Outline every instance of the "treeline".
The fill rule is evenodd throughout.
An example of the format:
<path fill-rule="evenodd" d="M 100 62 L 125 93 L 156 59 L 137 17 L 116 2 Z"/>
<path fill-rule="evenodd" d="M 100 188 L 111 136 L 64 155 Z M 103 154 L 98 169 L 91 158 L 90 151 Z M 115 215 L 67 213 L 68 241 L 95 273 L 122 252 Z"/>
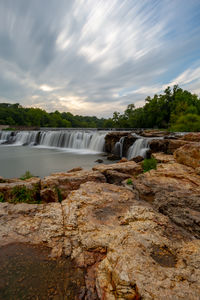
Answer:
<path fill-rule="evenodd" d="M 188 91 L 182 89 L 176 84 L 172 89 L 169 87 L 163 92 L 165 93 L 159 95 L 155 94 L 152 98 L 148 96 L 145 100 L 145 105 L 141 108 L 135 108 L 134 104 L 129 104 L 123 115 L 118 112 L 114 112 L 112 120 L 114 122 L 114 126 L 123 128 L 156 128 L 169 129 L 173 131 L 200 131 L 200 100 L 196 94 L 192 94 Z"/>
<path fill-rule="evenodd" d="M 95 117 L 74 115 L 69 112 L 65 112 L 61 113 L 57 111 L 50 113 L 38 108 L 23 108 L 19 103 L 13 104 L 4 103 L 0 104 L 0 124 L 12 126 L 18 126 L 53 127 L 59 127 L 90 128 L 155 128 L 169 129 L 175 131 L 200 131 L 200 100 L 197 95 L 193 94 L 188 91 L 181 89 L 177 84 L 172 88 L 168 87 L 164 92 L 165 93 L 159 95 L 155 94 L 152 98 L 148 96 L 145 100 L 145 105 L 140 108 L 135 108 L 134 104 L 129 104 L 124 112 L 125 113 L 113 112 L 113 117 L 108 119 Z"/>
<path fill-rule="evenodd" d="M 84 116 L 74 115 L 69 112 L 65 112 L 61 113 L 57 111 L 50 113 L 48 113 L 44 110 L 37 108 L 26 108 L 22 107 L 19 103 L 14 104 L 2 103 L 0 106 L 0 124 L 7 125 L 11 127 L 17 126 L 32 127 L 58 127 L 65 128 L 69 127 L 80 128 L 103 128 L 105 120 L 102 118 L 100 119 L 94 116 Z"/>

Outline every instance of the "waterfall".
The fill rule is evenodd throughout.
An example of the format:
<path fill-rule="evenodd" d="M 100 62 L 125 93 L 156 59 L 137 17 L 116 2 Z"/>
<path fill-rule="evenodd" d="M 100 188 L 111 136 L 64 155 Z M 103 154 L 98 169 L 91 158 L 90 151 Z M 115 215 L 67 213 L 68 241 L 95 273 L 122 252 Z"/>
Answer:
<path fill-rule="evenodd" d="M 149 146 L 148 145 L 151 138 L 138 138 L 129 149 L 128 151 L 127 158 L 130 159 L 139 156 L 146 157 L 147 150 L 149 150 Z"/>
<path fill-rule="evenodd" d="M 10 144 L 18 146 L 26 145 L 35 146 L 35 145 L 45 147 L 49 147 L 70 149 L 89 150 L 97 152 L 103 152 L 104 150 L 105 138 L 106 132 L 77 130 L 63 130 L 61 131 L 21 131 L 17 132 L 13 131 L 0 131 L 0 144 Z"/>
<path fill-rule="evenodd" d="M 124 136 L 120 138 L 119 142 L 116 142 L 114 149 L 114 153 L 117 155 L 119 155 L 120 159 L 123 155 L 123 147 L 125 136 Z"/>

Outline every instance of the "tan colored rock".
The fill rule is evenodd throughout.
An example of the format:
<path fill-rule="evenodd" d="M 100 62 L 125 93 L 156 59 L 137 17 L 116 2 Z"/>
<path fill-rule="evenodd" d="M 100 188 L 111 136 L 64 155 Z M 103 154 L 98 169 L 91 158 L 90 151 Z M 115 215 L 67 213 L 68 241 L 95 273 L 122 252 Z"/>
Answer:
<path fill-rule="evenodd" d="M 169 133 L 170 132 L 157 130 L 155 129 L 156 130 L 152 129 L 154 130 L 150 129 L 152 130 L 145 130 L 139 134 L 142 136 L 147 137 L 160 137 L 167 136 Z"/>
<path fill-rule="evenodd" d="M 200 142 L 200 133 L 198 132 L 193 133 L 195 132 L 191 133 L 189 133 L 183 136 L 181 139 L 186 141 L 195 142 Z"/>
<path fill-rule="evenodd" d="M 130 179 L 134 180 L 134 177 L 128 174 L 115 171 L 116 170 L 109 170 L 105 172 L 104 173 L 104 174 L 106 178 L 106 182 L 112 184 L 118 185 L 122 185 L 122 182 L 127 179 L 132 178 Z"/>
<path fill-rule="evenodd" d="M 122 157 L 118 163 L 121 163 L 128 162 L 128 159 L 124 157 Z"/>
<path fill-rule="evenodd" d="M 157 153 L 152 153 L 152 157 L 156 159 L 158 163 L 174 163 L 175 161 L 174 157 L 172 156 L 174 155 L 163 154 L 165 153 L 159 152 Z"/>
<path fill-rule="evenodd" d="M 0 246 L 15 242 L 20 243 L 43 244 L 49 246 L 52 250 L 52 256 L 59 256 L 62 254 L 63 240 L 63 220 L 62 211 L 60 203 L 52 203 L 47 205 L 39 204 L 29 204 L 23 203 L 14 205 L 9 203 L 0 203 Z"/>
<path fill-rule="evenodd" d="M 189 142 L 184 140 L 178 139 L 153 139 L 153 140 L 149 142 L 149 146 L 152 152 L 152 153 L 159 152 L 163 152 L 166 154 L 173 154 L 175 150 L 183 146 L 184 145 L 189 143 Z"/>
<path fill-rule="evenodd" d="M 94 284 L 96 285 L 97 292 L 100 299 L 145 299 L 198 299 L 200 290 L 199 286 L 200 276 L 199 260 L 200 254 L 200 242 L 192 238 L 172 224 L 167 217 L 155 212 L 148 204 L 139 200 L 136 191 L 131 192 L 124 188 L 113 185 L 99 183 L 95 186 L 89 182 L 82 185 L 79 190 L 73 191 L 66 200 L 62 202 L 64 218 L 65 236 L 70 242 L 66 248 L 67 254 L 73 258 L 79 266 L 87 267 L 86 283 L 87 291 L 91 297 L 95 291 Z"/>
<path fill-rule="evenodd" d="M 71 191 L 79 188 L 81 184 L 89 181 L 98 182 L 105 182 L 106 180 L 105 178 L 100 172 L 96 171 L 89 171 L 81 170 L 83 171 L 79 171 L 67 173 L 61 172 L 63 173 L 55 173 L 41 180 L 41 200 L 45 202 L 54 202 L 61 201 L 67 197 L 70 192 Z"/>
<path fill-rule="evenodd" d="M 175 159 L 177 162 L 191 167 L 196 168 L 200 167 L 200 143 L 189 143 L 191 144 L 187 144 L 180 148 L 175 151 L 174 155 Z"/>
<path fill-rule="evenodd" d="M 101 165 L 94 166 L 93 169 L 94 171 L 98 171 L 102 173 L 103 174 L 109 170 L 116 171 L 122 173 L 128 174 L 131 176 L 136 176 L 142 172 L 142 170 L 141 166 L 133 161 L 127 161 L 129 162 L 116 163 L 108 165 L 103 164 Z"/>
<path fill-rule="evenodd" d="M 40 187 L 40 179 L 35 177 L 33 177 L 27 180 L 22 180 L 18 179 L 10 180 L 7 182 L 0 183 L 0 193 L 5 201 L 14 203 L 17 202 L 25 202 L 32 203 L 35 201 L 39 201 L 40 199 L 39 193 Z"/>
<path fill-rule="evenodd" d="M 178 163 L 161 164 L 157 166 L 157 170 L 152 170 L 143 174 L 138 176 L 136 180 L 133 181 L 133 187 L 138 191 L 140 198 L 149 202 L 160 212 L 169 216 L 172 221 L 196 237 L 200 238 L 200 177 L 195 173 L 194 169 Z"/>

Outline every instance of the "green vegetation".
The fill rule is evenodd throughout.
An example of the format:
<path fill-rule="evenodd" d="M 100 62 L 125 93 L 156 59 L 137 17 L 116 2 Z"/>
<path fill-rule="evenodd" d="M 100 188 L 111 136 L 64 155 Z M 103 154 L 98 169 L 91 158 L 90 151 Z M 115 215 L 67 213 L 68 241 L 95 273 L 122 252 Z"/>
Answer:
<path fill-rule="evenodd" d="M 38 186 L 37 188 L 36 186 L 34 190 L 30 190 L 28 189 L 24 186 L 17 186 L 12 189 L 11 196 L 12 196 L 9 202 L 14 203 L 23 203 L 21 202 L 30 203 L 39 203 L 40 201 L 37 195 L 38 190 Z M 35 200 L 35 198 L 38 198 L 38 200 Z"/>
<path fill-rule="evenodd" d="M 131 178 L 128 178 L 126 182 L 128 185 L 133 185 L 133 182 Z"/>
<path fill-rule="evenodd" d="M 1 203 L 5 201 L 4 196 L 4 195 L 1 191 L 0 194 L 0 201 Z"/>
<path fill-rule="evenodd" d="M 60 202 L 62 202 L 63 198 L 61 193 L 61 189 L 60 191 L 59 187 L 55 186 L 55 191 L 57 194 L 59 203 Z"/>
<path fill-rule="evenodd" d="M 31 171 L 26 171 L 25 174 L 21 175 L 20 179 L 22 180 L 26 180 L 31 178 L 35 176 L 29 172 Z"/>
<path fill-rule="evenodd" d="M 23 108 L 19 103 L 13 104 L 4 103 L 0 104 L 0 124 L 9 125 L 12 129 L 16 126 L 51 127 L 98 128 L 156 128 L 169 129 L 175 131 L 200 131 L 200 100 L 197 95 L 192 94 L 188 91 L 182 89 L 176 84 L 172 89 L 169 87 L 160 95 L 155 94 L 152 98 L 150 96 L 146 97 L 144 106 L 140 108 L 135 108 L 134 104 L 129 104 L 123 114 L 116 111 L 113 113 L 113 117 L 108 119 L 86 116 L 73 115 L 69 112 L 65 112 L 61 113 L 57 111 L 48 113 L 44 110 L 37 108 Z"/>
<path fill-rule="evenodd" d="M 143 172 L 146 172 L 151 170 L 152 169 L 156 169 L 157 165 L 157 163 L 156 159 L 152 158 L 150 159 L 144 159 L 144 161 L 142 163 Z"/>
<path fill-rule="evenodd" d="M 169 86 L 164 92 L 164 94 L 157 95 L 155 94 L 152 98 L 148 96 L 145 100 L 145 105 L 141 108 L 135 108 L 134 104 L 129 104 L 123 115 L 118 112 L 114 112 L 112 119 L 115 127 L 134 128 L 156 128 L 169 129 L 175 131 L 200 131 L 200 100 L 197 95 L 191 93 L 182 89 L 176 85 L 175 85 L 172 90 Z"/>

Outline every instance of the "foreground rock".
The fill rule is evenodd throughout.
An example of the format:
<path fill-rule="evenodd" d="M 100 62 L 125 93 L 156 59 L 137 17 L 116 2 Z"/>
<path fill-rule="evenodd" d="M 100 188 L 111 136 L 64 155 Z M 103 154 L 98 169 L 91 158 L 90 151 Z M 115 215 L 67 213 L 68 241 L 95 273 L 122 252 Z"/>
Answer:
<path fill-rule="evenodd" d="M 137 180 L 133 180 L 133 185 L 140 195 L 140 199 L 146 200 L 154 206 L 157 210 L 170 217 L 172 221 L 189 232 L 191 234 L 199 238 L 200 238 L 200 176 L 196 174 L 194 169 L 177 163 L 170 163 L 168 164 L 162 164 L 158 165 L 157 169 L 138 176 Z"/>
<path fill-rule="evenodd" d="M 107 171 L 114 171 L 122 173 L 128 174 L 131 176 L 136 176 L 142 172 L 142 170 L 141 166 L 133 161 L 130 161 L 126 162 L 116 163 L 108 165 L 102 164 L 103 165 L 98 165 L 94 167 L 93 168 L 94 171 L 98 171 L 103 174 L 106 174 Z"/>
<path fill-rule="evenodd" d="M 160 152 L 158 153 L 154 153 L 153 152 L 152 157 L 155 158 L 158 163 L 174 163 L 175 161 L 174 157 L 172 156 L 174 155 L 163 154 L 165 153 Z"/>
<path fill-rule="evenodd" d="M 15 242 L 26 242 L 46 245 L 51 248 L 53 256 L 58 256 L 62 254 L 71 258 L 77 266 L 85 269 L 85 291 L 81 299 L 187 299 L 195 300 L 199 299 L 200 289 L 200 241 L 172 223 L 168 217 L 154 211 L 150 204 L 141 200 L 137 190 L 130 191 L 125 188 L 105 183 L 88 182 L 81 185 L 79 189 L 71 192 L 63 203 L 56 203 L 37 205 L 0 203 L 0 212 L 1 216 L 0 237 L 1 246 Z"/>
<path fill-rule="evenodd" d="M 200 166 L 200 143 L 189 143 L 191 144 L 187 144 L 180 148 L 175 151 L 174 156 L 177 162 L 194 168 L 199 168 Z"/>
<path fill-rule="evenodd" d="M 96 171 L 88 171 L 82 170 L 82 171 L 62 173 L 56 173 L 44 178 L 41 182 L 41 192 L 40 190 L 41 200 L 44 202 L 60 202 L 68 196 L 68 195 L 71 191 L 79 188 L 81 184 L 89 181 L 98 182 L 105 182 L 106 180 L 105 178 L 100 172 Z"/>

